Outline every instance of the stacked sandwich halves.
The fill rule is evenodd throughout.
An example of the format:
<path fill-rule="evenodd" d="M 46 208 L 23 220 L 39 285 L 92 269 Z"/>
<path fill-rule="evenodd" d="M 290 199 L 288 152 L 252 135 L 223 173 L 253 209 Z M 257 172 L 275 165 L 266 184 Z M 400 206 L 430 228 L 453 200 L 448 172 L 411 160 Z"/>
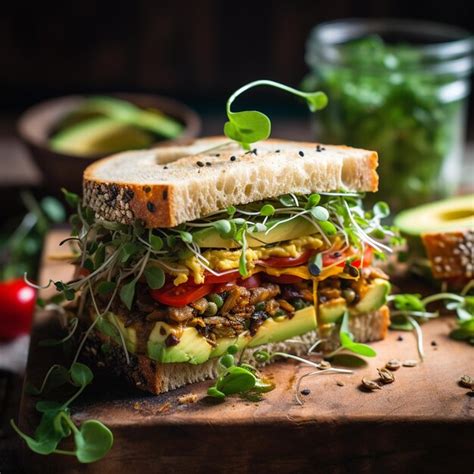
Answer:
<path fill-rule="evenodd" d="M 371 341 L 384 338 L 389 322 L 389 312 L 385 304 L 390 287 L 385 274 L 372 266 L 373 260 L 385 250 L 386 234 L 379 221 L 386 213 L 382 205 L 367 213 L 361 207 L 362 192 L 377 191 L 376 152 L 344 147 L 271 140 L 259 143 L 249 153 L 222 138 L 201 139 L 188 146 L 122 153 L 92 164 L 84 173 L 84 193 L 80 223 L 75 231 L 80 237 L 81 254 L 75 261 L 79 273 L 86 271 L 88 280 L 77 306 L 81 320 L 87 325 L 94 324 L 89 347 L 112 368 L 124 374 L 141 388 L 157 393 L 216 375 L 217 358 L 232 344 L 242 349 L 274 344 L 291 351 L 296 337 L 310 344 L 318 338 L 331 339 L 344 315 L 349 314 L 350 328 L 357 341 Z"/>

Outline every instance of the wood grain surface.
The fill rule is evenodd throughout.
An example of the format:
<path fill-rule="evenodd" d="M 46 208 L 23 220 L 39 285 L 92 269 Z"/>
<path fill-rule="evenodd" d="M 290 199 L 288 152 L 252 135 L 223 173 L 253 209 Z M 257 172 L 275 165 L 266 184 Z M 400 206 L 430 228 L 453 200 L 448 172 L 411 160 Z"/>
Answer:
<path fill-rule="evenodd" d="M 95 370 L 95 380 L 73 407 L 73 418 L 78 422 L 91 418 L 98 418 L 112 429 L 116 440 L 111 451 L 101 462 L 81 466 L 73 458 L 56 456 L 42 457 L 25 450 L 23 457 L 26 472 L 110 473 L 137 472 L 209 473 L 214 472 L 338 472 L 472 472 L 474 467 L 474 398 L 456 382 L 462 374 L 474 375 L 474 351 L 471 346 L 451 340 L 448 335 L 454 322 L 452 318 L 443 318 L 423 326 L 427 360 L 413 368 L 403 367 L 395 372 L 395 382 L 369 394 L 361 390 L 360 381 L 363 376 L 377 378 L 376 369 L 392 358 L 417 359 L 415 337 L 409 333 L 390 332 L 387 340 L 373 344 L 378 356 L 355 368 L 352 375 L 326 375 L 305 379 L 301 387 L 309 389 L 311 394 L 302 397 L 305 402 L 302 407 L 295 402 L 295 387 L 297 379 L 312 369 L 292 362 L 278 362 L 264 370 L 276 382 L 276 389 L 266 395 L 263 401 L 256 403 L 236 397 L 217 404 L 204 397 L 210 382 L 191 385 L 167 394 L 152 396 L 130 387 L 106 373 Z M 43 313 L 39 319 L 33 337 L 25 382 L 39 383 L 50 364 L 65 361 L 61 350 L 38 348 L 36 341 L 57 330 L 57 322 Z M 34 407 L 35 399 L 23 394 L 20 413 L 20 426 L 30 433 L 38 419 Z M 68 269 L 62 264 L 45 262 L 43 274 L 67 275 Z M 190 404 L 180 404 L 181 396 L 192 393 L 197 395 L 197 402 Z M 61 235 L 53 234 L 48 241 L 47 252 L 54 247 Z"/>

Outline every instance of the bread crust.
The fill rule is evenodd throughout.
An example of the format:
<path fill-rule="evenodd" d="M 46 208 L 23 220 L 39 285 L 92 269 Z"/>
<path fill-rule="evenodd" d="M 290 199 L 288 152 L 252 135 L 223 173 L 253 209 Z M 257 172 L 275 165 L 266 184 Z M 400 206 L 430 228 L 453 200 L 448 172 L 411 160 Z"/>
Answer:
<path fill-rule="evenodd" d="M 223 136 L 197 140 L 191 145 L 175 147 L 163 147 L 152 150 L 121 153 L 93 163 L 83 172 L 84 204 L 94 209 L 99 218 L 129 224 L 138 219 L 150 228 L 170 227 L 199 218 L 230 205 L 237 205 L 274 197 L 290 192 L 304 194 L 312 192 L 336 191 L 344 187 L 352 191 L 376 191 L 378 186 L 378 176 L 376 172 L 378 157 L 376 152 L 342 146 L 319 145 L 306 142 L 296 142 L 270 139 L 255 145 L 254 151 L 246 152 L 234 143 L 213 151 L 209 149 L 229 142 Z"/>

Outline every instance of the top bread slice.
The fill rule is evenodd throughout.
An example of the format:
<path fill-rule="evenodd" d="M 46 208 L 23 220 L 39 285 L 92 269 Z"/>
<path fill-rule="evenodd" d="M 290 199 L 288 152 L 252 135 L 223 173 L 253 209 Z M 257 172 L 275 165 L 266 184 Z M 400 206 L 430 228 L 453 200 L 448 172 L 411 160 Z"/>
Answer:
<path fill-rule="evenodd" d="M 343 190 L 363 192 L 377 191 L 378 177 L 376 170 L 378 159 L 377 152 L 343 146 L 335 146 L 271 139 L 256 144 L 251 152 L 245 152 L 236 142 L 225 145 L 229 140 L 224 137 L 213 137 L 195 140 L 191 145 L 156 148 L 151 150 L 124 152 L 96 162 L 85 169 L 83 182 L 84 194 L 84 204 L 92 208 L 100 218 L 127 224 L 140 220 L 149 228 L 170 227 L 200 218 L 231 205 L 238 205 L 270 198 L 289 193 L 302 194 Z"/>

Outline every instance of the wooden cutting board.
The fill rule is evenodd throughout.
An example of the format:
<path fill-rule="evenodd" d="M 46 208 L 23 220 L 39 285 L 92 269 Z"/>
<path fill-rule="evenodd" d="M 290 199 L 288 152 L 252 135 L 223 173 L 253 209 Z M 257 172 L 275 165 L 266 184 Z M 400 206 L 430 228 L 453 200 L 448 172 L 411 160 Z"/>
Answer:
<path fill-rule="evenodd" d="M 301 387 L 310 390 L 302 407 L 295 402 L 295 380 L 312 369 L 292 362 L 280 362 L 266 368 L 264 372 L 275 380 L 276 388 L 257 404 L 234 396 L 223 403 L 212 403 L 205 396 L 209 382 L 199 383 L 159 396 L 149 395 L 127 385 L 105 373 L 95 371 L 95 380 L 72 408 L 75 421 L 97 418 L 111 428 L 115 438 L 114 447 L 102 461 L 82 466 L 71 457 L 34 455 L 25 448 L 23 458 L 26 472 L 109 473 L 134 472 L 140 473 L 285 472 L 472 472 L 474 467 L 474 397 L 456 383 L 462 374 L 474 375 L 474 349 L 469 345 L 451 340 L 448 334 L 454 323 L 453 318 L 445 318 L 423 325 L 427 360 L 415 367 L 398 369 L 394 383 L 374 392 L 366 393 L 359 388 L 362 376 L 376 378 L 376 369 L 392 358 L 417 359 L 415 337 L 409 333 L 390 332 L 387 339 L 373 344 L 378 356 L 353 369 L 354 375 L 327 375 L 306 379 Z M 37 342 L 57 327 L 46 314 L 40 314 L 33 333 L 25 382 L 38 383 L 52 363 L 65 361 L 61 351 L 37 346 Z M 23 393 L 19 421 L 21 428 L 31 434 L 37 421 L 35 399 Z M 42 280 L 67 278 L 71 270 L 63 263 L 44 258 Z M 57 244 L 65 235 L 57 231 L 49 235 L 45 254 L 57 253 Z M 190 404 L 179 404 L 179 398 L 186 394 L 197 394 L 197 402 Z"/>

